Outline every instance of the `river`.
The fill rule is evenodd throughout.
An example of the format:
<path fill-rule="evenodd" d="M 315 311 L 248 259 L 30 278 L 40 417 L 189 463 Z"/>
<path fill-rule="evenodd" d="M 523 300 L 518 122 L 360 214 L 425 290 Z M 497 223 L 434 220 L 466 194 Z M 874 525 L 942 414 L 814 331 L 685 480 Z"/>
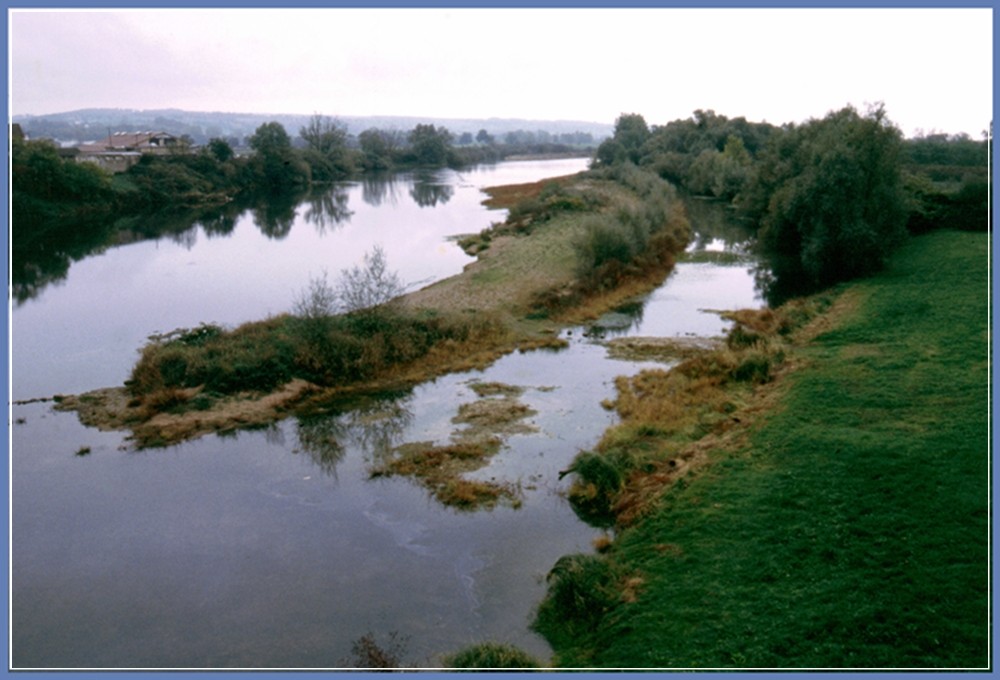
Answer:
<path fill-rule="evenodd" d="M 613 379 L 652 365 L 610 359 L 599 338 L 609 335 L 718 336 L 725 324 L 709 310 L 759 306 L 743 231 L 714 206 L 693 202 L 689 211 L 698 236 L 665 284 L 639 304 L 606 318 L 602 328 L 567 329 L 568 349 L 511 354 L 484 371 L 450 374 L 402 393 L 355 401 L 321 417 L 291 418 L 267 429 L 209 437 L 161 449 L 129 451 L 121 433 L 99 433 L 43 401 L 12 406 L 12 647 L 14 668 L 327 668 L 353 665 L 353 644 L 367 633 L 411 667 L 437 667 L 444 654 L 487 640 L 512 643 L 544 660 L 551 650 L 528 626 L 545 589 L 544 575 L 563 554 L 588 551 L 600 532 L 579 521 L 561 494 L 570 481 L 557 478 L 579 450 L 593 447 L 614 417 L 599 404 L 614 394 Z M 74 261 L 64 278 L 34 290 L 12 309 L 12 393 L 16 401 L 122 384 L 147 335 L 209 321 L 229 325 L 287 311 L 310 277 L 352 266 L 376 243 L 385 249 L 390 266 L 413 288 L 458 272 L 471 260 L 448 237 L 478 231 L 504 216 L 481 206 L 483 187 L 568 174 L 584 168 L 585 160 L 507 162 L 459 173 L 450 170 L 341 184 L 274 221 L 248 210 L 225 227 L 198 223 L 164 238 L 137 240 Z M 468 513 L 443 507 L 408 478 L 369 478 L 372 465 L 401 442 L 448 441 L 459 406 L 477 400 L 474 383 L 495 381 L 522 387 L 533 431 L 509 436 L 490 464 L 472 476 L 508 481 L 520 490 L 521 505 Z"/>

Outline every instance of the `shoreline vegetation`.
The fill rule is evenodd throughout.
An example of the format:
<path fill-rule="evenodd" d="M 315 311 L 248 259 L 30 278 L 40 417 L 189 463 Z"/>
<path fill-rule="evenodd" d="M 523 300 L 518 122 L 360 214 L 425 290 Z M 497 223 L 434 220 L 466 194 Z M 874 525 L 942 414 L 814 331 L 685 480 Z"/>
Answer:
<path fill-rule="evenodd" d="M 555 667 L 707 669 L 819 668 L 980 669 L 989 668 L 989 391 L 988 236 L 968 232 L 940 231 L 912 239 L 891 261 L 886 271 L 771 310 L 738 311 L 726 347 L 688 359 L 669 371 L 648 371 L 618 382 L 618 399 L 607 405 L 622 416 L 592 452 L 582 452 L 568 471 L 576 474 L 569 498 L 582 518 L 609 531 L 590 554 L 568 555 L 555 564 L 533 626 L 553 644 Z"/>
<path fill-rule="evenodd" d="M 55 397 L 57 410 L 76 411 L 84 424 L 103 429 L 128 430 L 130 440 L 139 448 L 162 446 L 210 433 L 269 424 L 290 415 L 320 409 L 336 398 L 408 386 L 447 373 L 485 367 L 508 352 L 563 347 L 558 330 L 597 316 L 627 299 L 653 288 L 664 279 L 691 236 L 683 205 L 668 183 L 632 169 L 590 172 L 524 185 L 487 190 L 490 200 L 512 206 L 507 221 L 470 238 L 462 245 L 479 256 L 463 273 L 415 292 L 347 313 L 285 314 L 229 330 L 208 324 L 150 339 L 125 386 Z M 311 292 L 314 299 L 333 293 L 322 287 Z"/>
<path fill-rule="evenodd" d="M 457 240 L 476 259 L 463 273 L 406 296 L 336 315 L 283 315 L 230 330 L 207 325 L 150 341 L 126 386 L 56 400 L 89 425 L 130 429 L 136 446 L 155 446 L 225 428 L 263 425 L 286 415 L 319 409 L 336 396 L 409 384 L 440 374 L 485 366 L 507 352 L 559 347 L 558 330 L 594 317 L 661 283 L 691 236 L 675 187 L 728 204 L 755 227 L 767 308 L 722 312 L 733 324 L 727 338 L 714 343 L 671 343 L 656 338 L 610 342 L 609 352 L 676 361 L 675 366 L 616 380 L 617 397 L 603 405 L 620 417 L 591 451 L 581 451 L 561 476 L 572 476 L 567 498 L 580 518 L 606 531 L 589 554 L 566 555 L 553 566 L 533 626 L 555 650 L 552 665 L 563 668 L 734 669 L 989 668 L 989 425 L 988 192 L 989 144 L 937 136 L 905 142 L 879 105 L 862 115 L 850 107 L 802 124 L 778 127 L 696 111 L 692 119 L 651 128 L 637 114 L 623 114 L 586 173 L 488 192 L 510 212 L 502 225 Z M 516 488 L 464 488 L 446 472 L 472 470 L 500 446 L 497 432 L 518 431 L 527 412 L 510 385 L 482 385 L 479 403 L 463 410 L 456 423 L 480 417 L 495 424 L 444 446 L 405 444 L 372 475 L 412 474 L 439 500 L 467 507 L 518 504 Z M 448 658 L 455 667 L 534 667 L 534 659 L 486 644 Z M 326 287 L 312 288 L 316 308 L 325 310 Z"/>

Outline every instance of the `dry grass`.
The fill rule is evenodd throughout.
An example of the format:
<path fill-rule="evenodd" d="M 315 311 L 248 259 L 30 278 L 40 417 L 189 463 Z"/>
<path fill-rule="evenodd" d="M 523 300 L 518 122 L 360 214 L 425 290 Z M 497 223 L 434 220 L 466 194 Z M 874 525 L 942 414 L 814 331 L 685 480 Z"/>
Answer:
<path fill-rule="evenodd" d="M 538 198 L 547 185 L 567 185 L 578 176 L 574 174 L 560 177 L 550 178 L 536 182 L 489 187 L 482 190 L 490 197 L 483 201 L 483 205 L 493 209 L 509 208 L 529 200 Z"/>
<path fill-rule="evenodd" d="M 450 445 L 436 445 L 432 442 L 406 443 L 394 449 L 391 456 L 370 470 L 371 477 L 399 475 L 415 478 L 442 504 L 466 510 L 489 508 L 503 502 L 515 507 L 520 505 L 520 488 L 512 483 L 466 479 L 463 475 L 481 468 L 501 449 L 505 437 L 537 431 L 536 427 L 523 421 L 536 412 L 516 399 L 525 388 L 497 383 L 476 383 L 471 387 L 482 397 L 476 401 L 461 405 L 452 422 L 463 427 L 452 432 Z"/>
<path fill-rule="evenodd" d="M 813 316 L 829 308 L 832 297 L 822 299 L 798 300 L 780 309 L 741 310 L 725 314 L 735 323 L 725 345 L 710 348 L 665 346 L 666 353 L 684 352 L 685 358 L 671 368 L 646 370 L 634 376 L 616 378 L 617 398 L 604 404 L 618 413 L 620 422 L 606 430 L 594 453 L 587 453 L 585 463 L 576 463 L 568 470 L 577 473 L 568 495 L 580 511 L 597 523 L 610 522 L 620 527 L 629 526 L 656 508 L 662 494 L 681 478 L 701 468 L 709 459 L 708 452 L 723 445 L 736 446 L 759 414 L 773 408 L 781 384 L 778 379 L 796 365 L 786 359 L 792 338 L 803 338 L 832 322 Z M 849 299 L 829 309 L 828 317 L 835 317 L 851 308 Z M 606 461 L 598 466 L 593 459 L 595 455 Z"/>

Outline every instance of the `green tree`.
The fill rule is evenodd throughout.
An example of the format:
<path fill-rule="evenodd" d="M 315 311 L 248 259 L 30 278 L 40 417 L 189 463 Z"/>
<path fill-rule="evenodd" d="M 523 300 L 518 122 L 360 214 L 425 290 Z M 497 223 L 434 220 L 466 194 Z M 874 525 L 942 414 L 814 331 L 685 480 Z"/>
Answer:
<path fill-rule="evenodd" d="M 208 152 L 217 160 L 223 163 L 233 158 L 235 154 L 232 148 L 228 142 L 222 139 L 214 138 L 209 140 L 207 147 Z"/>
<path fill-rule="evenodd" d="M 291 150 L 291 139 L 282 125 L 277 122 L 268 122 L 258 127 L 249 139 L 249 145 L 257 154 L 264 155 L 279 156 Z"/>
<path fill-rule="evenodd" d="M 776 280 L 771 297 L 804 292 L 877 271 L 903 239 L 908 207 L 901 176 L 902 133 L 888 120 L 881 104 L 862 116 L 851 106 L 797 127 L 789 126 L 763 160 L 755 190 L 766 194 L 766 206 L 759 222 L 759 242 Z M 765 204 L 764 197 L 757 197 L 757 205 Z"/>
<path fill-rule="evenodd" d="M 392 168 L 394 159 L 399 147 L 399 136 L 396 132 L 371 128 L 362 132 L 358 138 L 359 143 L 362 154 L 362 164 L 366 169 L 375 170 L 382 170 Z"/>
<path fill-rule="evenodd" d="M 353 165 L 347 142 L 348 135 L 346 126 L 331 118 L 315 114 L 310 119 L 308 124 L 300 129 L 299 135 L 308 145 L 303 157 L 310 167 L 313 180 L 324 181 L 345 177 L 353 171 Z"/>
<path fill-rule="evenodd" d="M 621 114 L 616 121 L 613 138 L 624 150 L 629 160 L 638 165 L 641 155 L 640 151 L 650 136 L 650 131 L 643 115 L 633 114 Z"/>
<path fill-rule="evenodd" d="M 289 136 L 282 125 L 276 121 L 260 125 L 249 139 L 249 144 L 255 153 L 251 168 L 253 175 L 253 182 L 258 189 L 275 193 L 280 193 L 307 185 L 310 179 L 309 166 L 295 153 Z"/>
<path fill-rule="evenodd" d="M 447 165 L 451 159 L 451 133 L 444 127 L 437 128 L 432 124 L 418 124 L 410 133 L 408 139 L 411 150 L 411 154 L 416 164 L 436 167 Z"/>
<path fill-rule="evenodd" d="M 14 222 L 20 227 L 49 220 L 65 219 L 109 210 L 116 199 L 109 174 L 93 163 L 81 163 L 61 158 L 55 144 L 47 140 L 26 141 L 15 138 L 12 142 L 11 156 L 12 206 Z"/>

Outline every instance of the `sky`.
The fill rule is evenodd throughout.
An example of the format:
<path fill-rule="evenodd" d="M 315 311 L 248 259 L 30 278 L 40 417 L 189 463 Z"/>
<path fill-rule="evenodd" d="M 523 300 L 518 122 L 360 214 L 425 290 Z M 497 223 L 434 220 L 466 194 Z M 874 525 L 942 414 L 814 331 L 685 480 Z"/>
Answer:
<path fill-rule="evenodd" d="M 329 8 L 295 9 L 227 9 L 105 10 L 10 10 L 9 94 L 11 115 L 56 113 L 94 107 L 266 113 L 318 113 L 331 116 L 399 115 L 435 118 L 510 118 L 611 123 L 622 113 L 640 113 L 651 126 L 689 117 L 697 109 L 777 124 L 806 121 L 851 104 L 862 111 L 881 101 L 890 119 L 907 135 L 936 132 L 980 137 L 993 118 L 992 8 L 906 8 L 692 9 L 670 8 Z"/>

